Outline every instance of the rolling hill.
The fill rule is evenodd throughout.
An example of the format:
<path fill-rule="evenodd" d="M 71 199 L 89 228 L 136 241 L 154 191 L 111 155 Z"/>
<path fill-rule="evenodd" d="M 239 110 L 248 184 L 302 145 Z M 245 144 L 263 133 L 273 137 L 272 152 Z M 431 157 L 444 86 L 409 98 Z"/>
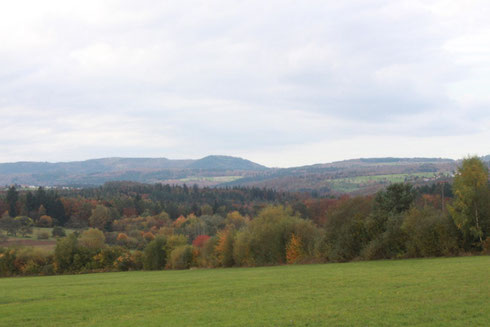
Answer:
<path fill-rule="evenodd" d="M 0 163 L 0 185 L 16 184 L 38 186 L 96 186 L 111 181 L 130 181 L 146 183 L 182 184 L 216 187 L 231 187 L 235 186 L 262 187 L 294 192 L 313 192 L 319 194 L 363 194 L 375 192 L 393 182 L 410 182 L 414 184 L 427 184 L 438 180 L 451 178 L 458 166 L 458 161 L 441 158 L 361 158 L 299 167 L 283 168 L 269 168 L 245 159 L 227 156 L 212 155 L 196 160 L 175 160 L 164 158 L 105 158 L 82 161 L 53 163 L 45 162 Z M 490 156 L 485 156 L 483 160 L 489 160 Z"/>

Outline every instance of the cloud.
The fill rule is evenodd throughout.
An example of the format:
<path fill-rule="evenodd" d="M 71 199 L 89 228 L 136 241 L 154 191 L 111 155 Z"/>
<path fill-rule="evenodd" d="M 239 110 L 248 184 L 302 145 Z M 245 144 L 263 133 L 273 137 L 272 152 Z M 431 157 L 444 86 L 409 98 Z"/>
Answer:
<path fill-rule="evenodd" d="M 0 13 L 0 110 L 2 116 L 0 161 L 27 160 L 69 160 L 108 156 L 164 156 L 172 158 L 194 158 L 210 154 L 252 155 L 255 160 L 277 166 L 335 160 L 340 156 L 357 157 L 363 154 L 418 156 L 432 153 L 447 156 L 474 151 L 487 151 L 484 144 L 475 141 L 488 134 L 490 118 L 488 91 L 490 59 L 490 24 L 487 19 L 490 7 L 485 1 L 392 1 L 384 0 L 331 2 L 319 1 L 251 1 L 241 2 L 217 1 L 84 1 L 77 4 L 54 1 L 10 1 Z M 455 142 L 452 137 L 473 142 Z M 399 147 L 405 141 L 412 146 Z"/>

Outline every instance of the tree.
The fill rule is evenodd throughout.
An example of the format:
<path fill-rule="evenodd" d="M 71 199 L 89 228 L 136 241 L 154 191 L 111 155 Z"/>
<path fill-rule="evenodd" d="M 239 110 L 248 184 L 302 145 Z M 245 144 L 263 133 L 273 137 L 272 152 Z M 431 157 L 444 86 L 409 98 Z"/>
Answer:
<path fill-rule="evenodd" d="M 453 191 L 455 196 L 453 204 L 449 207 L 449 211 L 454 220 L 455 224 L 462 233 L 465 247 L 475 246 L 481 247 L 484 239 L 489 235 L 490 221 L 490 194 L 488 182 L 488 169 L 482 161 L 477 157 L 471 157 L 464 159 L 455 176 L 453 184 Z"/>
<path fill-rule="evenodd" d="M 18 214 L 17 205 L 18 197 L 18 193 L 13 185 L 8 190 L 6 200 L 7 198 L 7 201 L 9 209 L 9 213 L 11 217 L 16 217 Z"/>
<path fill-rule="evenodd" d="M 192 246 L 188 245 L 184 245 L 177 247 L 171 252 L 170 257 L 169 264 L 170 268 L 175 269 L 186 269 L 190 268 L 191 265 L 193 260 L 193 250 Z"/>
<path fill-rule="evenodd" d="M 458 250 L 456 232 L 456 228 L 452 220 L 432 207 L 427 206 L 423 208 L 413 208 L 408 211 L 405 216 L 401 227 L 407 236 L 406 247 L 408 257 L 429 257 L 456 254 Z"/>
<path fill-rule="evenodd" d="M 62 272 L 67 271 L 74 270 L 73 264 L 75 256 L 77 252 L 78 242 L 76 234 L 72 232 L 68 237 L 62 238 L 57 240 L 54 257 L 54 263 L 56 272 Z"/>
<path fill-rule="evenodd" d="M 53 224 L 53 220 L 50 216 L 44 215 L 39 218 L 38 225 L 40 227 L 51 227 Z"/>
<path fill-rule="evenodd" d="M 89 221 L 91 226 L 103 230 L 112 222 L 111 211 L 110 209 L 102 205 L 97 205 L 92 211 L 92 213 L 90 217 L 89 216 Z"/>
<path fill-rule="evenodd" d="M 13 218 L 8 215 L 3 215 L 1 219 L 0 220 L 0 229 L 2 229 L 6 231 L 8 235 L 16 236 L 16 235 L 19 230 L 21 226 L 20 221 L 17 220 Z"/>
<path fill-rule="evenodd" d="M 234 265 L 233 252 L 233 242 L 234 244 L 235 231 L 233 227 L 232 227 L 222 230 L 217 233 L 218 241 L 215 250 L 217 254 L 218 259 L 221 265 L 225 267 L 230 267 Z"/>
<path fill-rule="evenodd" d="M 79 244 L 93 251 L 97 251 L 105 247 L 105 237 L 103 232 L 97 229 L 93 228 L 86 230 L 80 235 L 79 240 Z"/>
<path fill-rule="evenodd" d="M 286 247 L 286 255 L 287 263 L 289 264 L 293 264 L 295 263 L 301 258 L 302 254 L 302 243 L 300 238 L 298 237 L 293 233 Z"/>
<path fill-rule="evenodd" d="M 381 210 L 390 213 L 398 214 L 403 212 L 409 210 L 412 204 L 415 199 L 415 192 L 413 189 L 412 185 L 404 183 L 393 183 L 387 187 L 385 191 L 381 191 L 376 195 L 375 204 L 377 210 Z"/>
<path fill-rule="evenodd" d="M 168 252 L 166 239 L 162 236 L 156 238 L 147 245 L 144 250 L 143 265 L 145 270 L 160 270 L 164 268 L 166 264 L 167 260 L 167 252 Z"/>
<path fill-rule="evenodd" d="M 15 218 L 15 220 L 19 222 L 19 231 L 24 238 L 27 234 L 32 234 L 33 228 L 32 230 L 33 223 L 32 219 L 28 217 L 24 216 L 20 216 Z"/>

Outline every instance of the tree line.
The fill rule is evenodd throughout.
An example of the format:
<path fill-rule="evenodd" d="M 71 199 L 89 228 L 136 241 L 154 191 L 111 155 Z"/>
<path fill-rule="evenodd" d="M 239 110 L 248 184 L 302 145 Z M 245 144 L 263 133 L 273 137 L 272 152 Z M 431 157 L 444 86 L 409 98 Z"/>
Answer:
<path fill-rule="evenodd" d="M 153 186 L 126 183 L 106 185 L 100 188 L 74 192 L 58 197 L 70 218 L 65 224 L 81 213 L 83 205 L 87 205 L 83 228 L 58 239 L 54 253 L 46 253 L 36 248 L 0 248 L 0 271 L 3 276 L 19 275 L 71 273 L 91 271 L 182 269 L 193 267 L 219 267 L 252 266 L 322 262 L 343 262 L 355 260 L 389 259 L 459 255 L 463 253 L 488 253 L 490 249 L 490 192 L 487 167 L 477 158 L 466 158 L 454 178 L 451 193 L 422 192 L 405 183 L 393 184 L 372 196 L 329 198 L 303 198 L 299 196 L 239 189 L 219 190 L 177 187 Z M 178 197 L 192 194 L 192 201 L 185 202 L 188 207 L 176 218 L 157 205 L 168 200 L 160 192 Z M 190 203 L 199 204 L 198 210 L 192 210 Z M 209 197 L 222 205 L 207 203 Z M 212 198 L 220 194 L 228 194 L 222 199 Z M 11 207 L 6 195 L 4 207 Z M 56 202 L 58 198 L 54 195 L 50 198 Z"/>

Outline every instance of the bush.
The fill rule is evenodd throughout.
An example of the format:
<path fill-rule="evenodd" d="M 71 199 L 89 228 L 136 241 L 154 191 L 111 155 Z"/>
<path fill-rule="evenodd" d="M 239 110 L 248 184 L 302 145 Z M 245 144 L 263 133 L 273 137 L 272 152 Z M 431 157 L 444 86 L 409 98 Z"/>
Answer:
<path fill-rule="evenodd" d="M 187 269 L 191 266 L 193 258 L 193 247 L 189 245 L 184 245 L 182 246 L 176 247 L 171 253 L 169 263 L 170 268 L 175 269 Z"/>
<path fill-rule="evenodd" d="M 55 237 L 65 237 L 66 235 L 66 233 L 64 229 L 60 226 L 55 226 L 52 230 L 52 236 Z"/>
<path fill-rule="evenodd" d="M 111 246 L 103 249 L 95 256 L 94 255 L 94 260 L 95 268 L 102 269 L 113 268 L 115 264 L 117 259 L 130 251 L 120 246 Z"/>

